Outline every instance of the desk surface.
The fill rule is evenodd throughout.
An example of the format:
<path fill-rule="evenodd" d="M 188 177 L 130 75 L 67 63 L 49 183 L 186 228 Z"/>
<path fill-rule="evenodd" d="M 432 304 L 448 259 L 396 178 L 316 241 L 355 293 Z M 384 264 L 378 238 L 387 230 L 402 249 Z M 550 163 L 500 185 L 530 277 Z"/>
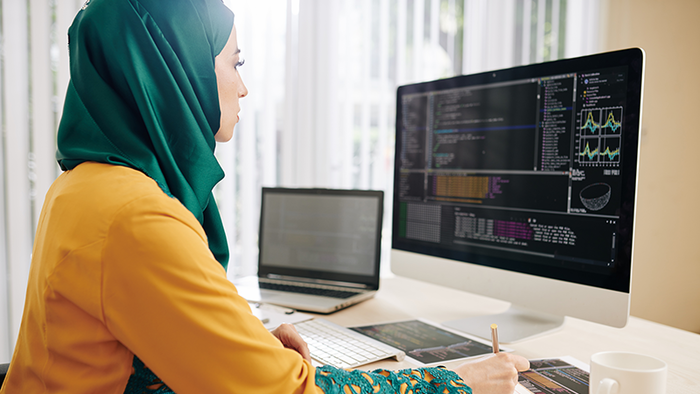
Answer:
<path fill-rule="evenodd" d="M 618 329 L 567 317 L 562 329 L 542 336 L 508 345 L 518 354 L 530 359 L 563 356 L 572 356 L 588 364 L 591 355 L 600 351 L 617 350 L 642 353 L 657 357 L 667 362 L 669 367 L 667 390 L 668 394 L 700 393 L 700 335 L 641 319 L 632 316 L 624 329 Z M 379 291 L 373 299 L 324 317 L 329 320 L 344 326 L 358 326 L 422 318 L 439 323 L 464 317 L 500 313 L 508 308 L 509 304 L 497 300 L 401 277 L 382 278 Z M 383 368 L 392 369 L 407 368 L 413 365 L 407 362 L 383 361 L 363 367 L 363 369 Z"/>

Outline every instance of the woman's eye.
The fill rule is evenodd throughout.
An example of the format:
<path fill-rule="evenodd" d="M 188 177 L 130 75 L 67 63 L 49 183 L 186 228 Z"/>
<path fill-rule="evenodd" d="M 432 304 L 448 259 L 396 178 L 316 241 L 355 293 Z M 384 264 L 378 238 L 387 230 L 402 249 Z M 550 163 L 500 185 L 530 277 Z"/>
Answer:
<path fill-rule="evenodd" d="M 234 68 L 237 69 L 245 63 L 245 59 L 241 59 L 235 64 Z"/>

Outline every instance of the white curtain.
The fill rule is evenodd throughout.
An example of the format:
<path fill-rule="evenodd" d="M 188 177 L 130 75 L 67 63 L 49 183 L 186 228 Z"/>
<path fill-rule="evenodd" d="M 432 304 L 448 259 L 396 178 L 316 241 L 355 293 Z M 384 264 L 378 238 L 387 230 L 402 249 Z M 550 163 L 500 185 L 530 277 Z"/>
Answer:
<path fill-rule="evenodd" d="M 55 133 L 57 126 L 57 115 L 62 109 L 63 96 L 68 82 L 67 29 L 82 2 L 75 0 L 13 0 L 2 2 L 0 31 L 2 64 L 0 62 L 0 127 L 2 131 L 0 142 L 0 265 L 0 362 L 8 361 L 15 343 L 23 308 L 34 232 L 46 191 L 59 173 L 55 157 Z"/>
<path fill-rule="evenodd" d="M 251 94 L 242 101 L 243 113 L 232 143 L 219 146 L 218 155 L 227 172 L 227 178 L 219 187 L 217 195 L 223 211 L 232 252 L 229 277 L 254 274 L 257 262 L 257 237 L 260 188 L 264 186 L 349 188 L 385 190 L 386 207 L 382 268 L 388 270 L 393 172 L 395 105 L 396 86 L 405 84 L 593 53 L 598 49 L 600 1 L 568 0 L 276 0 L 262 1 L 226 0 L 236 14 L 239 44 L 248 60 L 241 72 Z"/>
<path fill-rule="evenodd" d="M 239 45 L 247 62 L 240 70 L 251 94 L 242 101 L 241 119 L 232 142 L 218 145 L 216 153 L 227 175 L 215 190 L 231 247 L 230 277 L 252 274 L 256 269 L 260 187 L 269 186 L 380 189 L 386 192 L 383 268 L 388 269 L 394 145 L 395 90 L 397 85 L 591 53 L 598 50 L 601 0 L 225 0 L 235 13 Z M 54 159 L 56 128 L 68 79 L 66 31 L 83 0 L 13 0 L 1 2 L 0 61 L 0 189 L 0 362 L 9 362 L 21 318 L 34 233 L 44 194 L 59 172 Z"/>

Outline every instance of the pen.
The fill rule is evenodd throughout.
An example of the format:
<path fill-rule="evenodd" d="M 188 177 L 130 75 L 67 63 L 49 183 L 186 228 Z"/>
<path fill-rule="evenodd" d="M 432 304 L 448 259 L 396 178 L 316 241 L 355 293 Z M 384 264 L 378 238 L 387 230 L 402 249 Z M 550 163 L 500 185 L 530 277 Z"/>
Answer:
<path fill-rule="evenodd" d="M 495 354 L 499 353 L 498 336 L 497 327 L 496 323 L 491 324 L 492 341 L 493 353 Z M 518 382 L 516 386 L 514 394 L 527 393 L 531 392 L 523 386 Z"/>
<path fill-rule="evenodd" d="M 493 323 L 495 324 L 491 324 L 492 344 L 493 349 L 493 353 L 499 353 L 498 336 L 497 328 L 497 324 Z"/>

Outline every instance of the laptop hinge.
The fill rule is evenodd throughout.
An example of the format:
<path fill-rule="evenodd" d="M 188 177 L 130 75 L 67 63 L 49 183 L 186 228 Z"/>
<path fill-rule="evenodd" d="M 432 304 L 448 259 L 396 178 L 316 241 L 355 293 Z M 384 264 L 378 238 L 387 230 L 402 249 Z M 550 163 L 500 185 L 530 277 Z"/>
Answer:
<path fill-rule="evenodd" d="M 360 289 L 366 289 L 371 287 L 363 284 L 339 281 L 335 281 L 319 279 L 297 277 L 291 276 L 272 274 L 267 274 L 265 278 L 271 279 L 286 280 L 295 281 L 314 284 L 319 284 L 335 286 L 339 286 Z"/>

